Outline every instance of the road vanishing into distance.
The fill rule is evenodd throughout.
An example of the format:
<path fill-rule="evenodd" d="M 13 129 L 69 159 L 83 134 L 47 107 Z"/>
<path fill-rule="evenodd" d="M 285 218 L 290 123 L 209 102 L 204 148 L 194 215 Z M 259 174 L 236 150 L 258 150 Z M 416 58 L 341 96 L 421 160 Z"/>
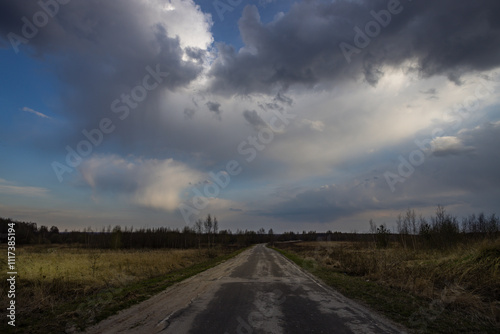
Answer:
<path fill-rule="evenodd" d="M 237 256 L 169 288 L 161 293 L 151 298 L 101 322 L 88 330 L 87 333 L 194 333 L 218 334 L 251 333 L 401 333 L 405 330 L 353 301 L 330 289 L 277 252 L 262 245 L 257 245 L 243 252 Z"/>

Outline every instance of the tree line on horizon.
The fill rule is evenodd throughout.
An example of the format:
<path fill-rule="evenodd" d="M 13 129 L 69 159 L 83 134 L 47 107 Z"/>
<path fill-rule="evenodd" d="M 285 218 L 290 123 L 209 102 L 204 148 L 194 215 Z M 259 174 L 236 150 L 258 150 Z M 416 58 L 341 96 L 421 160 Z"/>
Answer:
<path fill-rule="evenodd" d="M 16 237 L 16 245 L 66 244 L 77 245 L 89 248 L 116 249 L 159 248 L 211 248 L 219 246 L 245 246 L 257 243 L 264 243 L 274 240 L 274 232 L 270 228 L 267 233 L 262 227 L 257 232 L 250 230 L 238 230 L 234 233 L 228 229 L 219 230 L 218 219 L 209 214 L 205 219 L 196 221 L 193 227 L 186 226 L 181 230 L 168 227 L 145 228 L 123 227 L 119 225 L 103 227 L 99 230 L 95 230 L 90 227 L 85 228 L 81 231 L 67 231 L 61 232 L 57 226 L 48 227 L 44 225 L 39 226 L 34 222 L 27 222 L 17 221 L 10 218 L 0 218 L 0 243 L 7 239 L 8 224 L 15 223 Z"/>
<path fill-rule="evenodd" d="M 461 221 L 455 216 L 447 212 L 443 206 L 438 205 L 436 209 L 435 214 L 428 219 L 416 213 L 414 209 L 409 209 L 404 213 L 400 213 L 396 219 L 396 232 L 392 234 L 385 224 L 377 225 L 371 218 L 369 222 L 370 231 L 378 248 L 386 248 L 390 242 L 398 242 L 405 249 L 411 249 L 415 250 L 423 248 L 447 248 L 466 241 L 482 238 L 488 238 L 493 239 L 499 236 L 500 230 L 500 218 L 494 214 L 488 216 L 483 213 L 477 214 L 472 214 L 466 217 L 463 217 Z"/>
<path fill-rule="evenodd" d="M 498 236 L 500 232 L 500 219 L 494 214 L 487 216 L 483 213 L 469 215 L 461 220 L 445 211 L 444 207 L 438 205 L 435 215 L 429 219 L 417 214 L 413 209 L 409 209 L 403 214 L 398 215 L 396 222 L 396 231 L 392 232 L 385 224 L 378 225 L 370 219 L 370 233 L 345 233 L 328 231 L 324 233 L 313 231 L 274 233 L 272 228 L 266 231 L 263 227 L 256 231 L 239 229 L 234 233 L 229 229 L 219 230 L 219 221 L 209 214 L 204 220 L 198 219 L 192 227 L 186 226 L 181 230 L 167 227 L 145 228 L 121 227 L 120 225 L 104 227 L 98 231 L 89 227 L 79 231 L 68 231 L 60 232 L 57 226 L 48 227 L 44 225 L 38 227 L 37 223 L 16 221 L 9 218 L 0 218 L 0 241 L 5 243 L 9 223 L 16 223 L 16 245 L 64 244 L 77 245 L 90 248 L 115 249 L 159 248 L 190 248 L 241 247 L 253 244 L 293 241 L 375 241 L 376 247 L 385 248 L 392 242 L 399 242 L 404 249 L 431 248 L 441 248 L 451 246 L 464 240 Z"/>

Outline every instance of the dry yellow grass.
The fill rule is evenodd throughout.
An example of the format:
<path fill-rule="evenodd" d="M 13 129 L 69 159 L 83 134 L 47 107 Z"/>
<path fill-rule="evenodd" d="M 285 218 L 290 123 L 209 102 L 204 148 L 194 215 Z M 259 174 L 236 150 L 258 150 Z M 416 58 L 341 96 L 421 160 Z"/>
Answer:
<path fill-rule="evenodd" d="M 16 303 L 19 307 L 18 312 L 19 316 L 52 308 L 66 302 L 94 294 L 105 289 L 125 286 L 131 283 L 164 275 L 174 270 L 184 268 L 208 259 L 208 254 L 195 249 L 125 250 L 95 250 L 71 247 L 57 246 L 27 246 L 17 248 L 16 257 L 16 262 L 18 273 L 16 295 Z M 0 287 L 2 291 L 1 306 L 6 305 L 7 301 L 6 291 L 7 287 L 6 280 L 2 280 Z M 6 262 L 2 259 L 0 265 L 5 268 Z"/>
<path fill-rule="evenodd" d="M 473 316 L 485 316 L 495 322 L 500 324 L 500 238 L 495 241 L 485 241 L 458 246 L 454 249 L 442 250 L 406 250 L 395 245 L 386 249 L 377 249 L 369 243 L 343 242 L 302 242 L 279 246 L 295 252 L 315 266 L 319 266 L 356 276 L 360 276 L 366 279 L 422 297 L 441 301 L 447 305 L 467 310 Z"/>
<path fill-rule="evenodd" d="M 25 247 L 18 250 L 17 258 L 19 278 L 28 281 L 51 281 L 55 279 L 62 279 L 96 285 L 107 283 L 121 282 L 125 280 L 129 280 L 154 277 L 182 267 L 188 266 L 201 256 L 197 250 L 190 249 L 186 250 L 173 249 L 153 250 L 91 250 L 79 248 L 69 248 L 57 247 L 51 248 Z"/>

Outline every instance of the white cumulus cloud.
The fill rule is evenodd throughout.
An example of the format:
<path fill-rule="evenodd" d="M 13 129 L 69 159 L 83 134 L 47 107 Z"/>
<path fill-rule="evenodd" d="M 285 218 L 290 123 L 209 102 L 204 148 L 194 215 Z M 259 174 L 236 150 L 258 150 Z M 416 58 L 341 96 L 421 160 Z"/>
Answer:
<path fill-rule="evenodd" d="M 88 185 L 98 192 L 109 192 L 127 195 L 133 203 L 143 206 L 170 211 L 175 210 L 180 202 L 180 193 L 189 186 L 202 180 L 202 174 L 182 163 L 171 159 L 160 160 L 156 159 L 125 159 L 115 155 L 94 156 L 83 163 L 80 169 L 83 178 Z"/>
<path fill-rule="evenodd" d="M 431 143 L 433 155 L 438 156 L 457 155 L 470 152 L 474 150 L 474 147 L 464 145 L 460 138 L 452 136 L 444 136 L 433 139 Z"/>

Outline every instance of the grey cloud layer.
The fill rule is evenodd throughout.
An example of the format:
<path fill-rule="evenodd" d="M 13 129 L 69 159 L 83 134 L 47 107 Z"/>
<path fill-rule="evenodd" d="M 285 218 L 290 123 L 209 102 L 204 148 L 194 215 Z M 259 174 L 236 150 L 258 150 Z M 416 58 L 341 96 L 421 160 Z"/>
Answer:
<path fill-rule="evenodd" d="M 354 45 L 355 25 L 364 31 L 367 22 L 374 20 L 369 11 L 386 10 L 390 0 L 374 0 L 351 1 L 341 0 L 330 3 L 319 1 L 308 1 L 295 4 L 290 11 L 269 23 L 261 22 L 257 8 L 253 6 L 246 7 L 239 22 L 239 27 L 245 46 L 244 50 L 237 51 L 230 46 L 222 44 L 218 45 L 219 57 L 211 69 L 213 91 L 226 93 L 246 94 L 252 92 L 266 92 L 275 87 L 288 87 L 294 83 L 310 87 L 321 82 L 335 82 L 363 76 L 369 84 L 376 84 L 383 74 L 384 66 L 397 66 L 405 64 L 408 71 L 414 71 L 425 77 L 443 73 L 458 84 L 462 74 L 469 71 L 490 69 L 500 64 L 500 2 L 493 0 L 463 1 L 450 0 L 442 1 L 423 0 L 419 1 L 401 1 L 402 11 L 396 15 L 392 15 L 391 22 L 358 54 L 352 54 L 352 63 L 348 64 L 339 47 L 341 41 Z"/>
<path fill-rule="evenodd" d="M 263 216 L 268 216 L 290 221 L 329 222 L 348 217 L 354 214 L 379 210 L 404 210 L 410 207 L 432 207 L 438 204 L 447 205 L 465 204 L 474 207 L 495 207 L 494 203 L 500 180 L 498 169 L 500 162 L 500 154 L 496 148 L 500 139 L 500 122 L 486 123 L 474 129 L 464 130 L 456 137 L 438 137 L 434 142 L 442 141 L 442 146 L 432 145 L 433 149 L 429 151 L 423 164 L 415 167 L 415 172 L 403 183 L 398 184 L 395 192 L 391 192 L 382 174 L 384 170 L 394 170 L 398 163 L 377 165 L 375 161 L 371 164 L 378 167 L 363 179 L 357 178 L 338 185 L 329 185 L 316 188 L 306 189 L 254 213 Z M 406 144 L 406 150 L 411 151 L 416 145 L 411 141 Z"/>
<path fill-rule="evenodd" d="M 62 107 L 51 114 L 68 120 L 68 129 L 56 129 L 52 149 L 64 159 L 64 145 L 73 145 L 83 138 L 80 131 L 97 127 L 102 116 L 118 122 L 107 147 L 80 167 L 85 182 L 97 193 L 125 193 L 141 206 L 174 209 L 187 183 L 203 179 L 203 172 L 214 171 L 231 159 L 244 159 L 237 152 L 238 144 L 268 125 L 269 116 L 275 111 L 291 108 L 299 120 L 281 133 L 259 155 L 231 185 L 237 188 L 239 180 L 253 182 L 251 191 L 258 192 L 255 180 L 277 187 L 300 184 L 300 191 L 277 203 L 269 196 L 255 214 L 305 222 L 310 221 L 328 222 L 368 210 L 395 209 L 466 201 L 485 202 L 492 199 L 472 195 L 487 191 L 493 192 L 500 181 L 497 170 L 500 163 L 497 146 L 500 136 L 497 123 L 435 139 L 433 152 L 408 180 L 392 194 L 381 173 L 393 167 L 386 156 L 374 154 L 378 170 L 338 185 L 314 188 L 307 183 L 309 179 L 335 172 L 352 177 L 346 165 L 358 163 L 356 171 L 371 169 L 370 157 L 360 162 L 354 159 L 362 154 L 359 141 L 373 142 L 380 133 L 366 129 L 380 127 L 377 121 L 396 116 L 396 112 L 385 109 L 377 115 L 374 96 L 353 94 L 348 104 L 340 101 L 341 88 L 358 89 L 352 82 L 362 80 L 377 86 L 388 67 L 402 68 L 405 73 L 426 77 L 443 74 L 459 85 L 466 74 L 500 66 L 500 2 L 496 0 L 425 0 L 401 1 L 402 11 L 364 48 L 347 62 L 339 46 L 342 41 L 354 45 L 355 25 L 363 30 L 367 22 L 374 20 L 369 11 L 385 10 L 390 0 L 333 1 L 308 1 L 296 3 L 287 14 L 278 14 L 272 22 L 261 22 L 256 6 L 246 6 L 238 26 L 245 46 L 240 51 L 225 43 L 214 43 L 216 54 L 211 54 L 210 19 L 192 5 L 183 20 L 197 20 L 199 30 L 187 36 L 205 40 L 186 43 L 186 36 L 178 36 L 152 5 L 161 1 L 89 1 L 70 1 L 21 51 L 45 61 L 44 65 L 57 76 L 63 87 L 57 95 L 61 97 Z M 135 108 L 130 107 L 130 116 L 122 123 L 110 107 L 111 103 L 141 83 L 147 67 L 157 66 L 170 75 Z M 0 6 L 0 47 L 11 47 L 5 37 L 11 31 L 19 33 L 23 16 L 30 17 L 40 9 L 36 1 L 4 1 Z M 339 87 L 320 110 L 313 105 L 315 97 L 306 94 L 317 88 Z M 420 88 L 416 94 L 425 98 L 442 101 L 451 95 L 441 86 Z M 407 105 L 391 97 L 398 92 L 387 90 L 388 104 Z M 198 80 L 202 83 L 195 94 L 186 88 Z M 403 151 L 412 151 L 415 146 L 412 141 L 403 143 Z M 384 131 L 390 131 L 390 122 L 382 122 Z M 131 164 L 125 156 L 139 157 Z M 171 193 L 163 193 L 166 188 L 173 189 Z M 297 107 L 301 99 L 308 102 Z M 209 82 L 203 87 L 206 74 Z M 439 199 L 430 195 L 443 194 Z M 388 139 L 386 145 L 396 145 Z"/>
<path fill-rule="evenodd" d="M 145 5 L 131 1 L 123 1 L 119 3 L 90 0 L 91 1 L 73 1 L 59 9 L 59 13 L 45 26 L 39 29 L 38 33 L 25 47 L 37 56 L 42 57 L 59 53 L 65 53 L 65 57 L 58 57 L 57 62 L 61 77 L 78 86 L 77 78 L 85 82 L 95 79 L 96 74 L 106 83 L 136 81 L 138 75 L 142 74 L 145 65 L 162 64 L 162 69 L 171 73 L 171 77 L 165 85 L 172 89 L 184 85 L 194 79 L 202 69 L 197 64 L 181 60 L 182 52 L 177 38 L 168 34 L 163 22 L 149 22 L 145 24 L 140 20 L 152 10 Z M 0 16 L 0 34 L 5 38 L 10 31 L 21 35 L 22 17 L 27 16 L 30 21 L 33 14 L 41 10 L 37 2 L 11 2 L 7 5 L 3 4 Z M 187 54 L 194 54 L 191 48 Z M 94 85 L 100 82 L 91 81 Z"/>
<path fill-rule="evenodd" d="M 61 149 L 64 156 L 64 145 L 74 145 L 82 139 L 81 130 L 96 128 L 103 117 L 109 117 L 116 123 L 120 123 L 113 135 L 125 147 L 137 142 L 138 137 L 146 143 L 157 142 L 159 133 L 164 141 L 174 141 L 178 131 L 174 126 L 166 137 L 161 115 L 166 113 L 160 102 L 166 90 L 173 91 L 184 87 L 198 77 L 203 68 L 199 61 L 204 51 L 194 46 L 182 47 L 183 41 L 169 30 L 168 23 L 152 2 L 120 1 L 91 1 L 73 1 L 59 8 L 58 14 L 25 45 L 20 46 L 21 51 L 44 60 L 46 68 L 58 77 L 63 86 L 58 94 L 62 103 L 61 109 L 52 111 L 68 121 L 68 126 L 55 134 L 62 145 L 52 149 L 56 152 Z M 146 66 L 168 74 L 156 89 L 147 92 L 147 97 L 135 107 L 128 107 L 130 114 L 124 123 L 117 120 L 122 113 L 115 114 L 111 109 L 112 102 L 121 99 L 120 107 L 126 106 L 122 96 L 131 94 L 131 89 L 140 84 L 147 73 Z M 21 35 L 22 17 L 32 18 L 33 13 L 42 10 L 35 1 L 23 2 L 12 1 L 2 4 L 0 12 L 0 34 L 4 39 L 10 31 Z M 191 15 L 196 24 L 207 31 L 210 27 L 209 18 L 192 6 Z M 167 113 L 177 112 L 182 113 L 183 108 L 171 110 Z M 5 46 L 10 47 L 9 41 L 4 41 Z M 188 111 L 187 116 L 194 115 Z"/>

